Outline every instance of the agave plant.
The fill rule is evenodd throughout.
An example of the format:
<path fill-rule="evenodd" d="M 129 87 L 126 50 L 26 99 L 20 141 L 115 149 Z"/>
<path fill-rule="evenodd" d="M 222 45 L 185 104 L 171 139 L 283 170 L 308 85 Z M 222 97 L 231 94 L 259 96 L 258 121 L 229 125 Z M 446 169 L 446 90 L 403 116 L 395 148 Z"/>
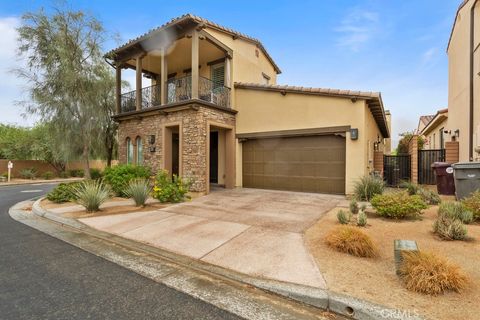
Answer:
<path fill-rule="evenodd" d="M 88 180 L 81 183 L 73 188 L 73 193 L 76 198 L 76 202 L 86 208 L 87 212 L 93 212 L 98 211 L 101 204 L 108 200 L 111 196 L 111 189 L 100 180 Z"/>
<path fill-rule="evenodd" d="M 137 179 L 130 181 L 127 187 L 124 191 L 124 194 L 128 197 L 134 200 L 136 206 L 145 206 L 147 200 L 152 191 L 152 187 L 148 179 Z"/>

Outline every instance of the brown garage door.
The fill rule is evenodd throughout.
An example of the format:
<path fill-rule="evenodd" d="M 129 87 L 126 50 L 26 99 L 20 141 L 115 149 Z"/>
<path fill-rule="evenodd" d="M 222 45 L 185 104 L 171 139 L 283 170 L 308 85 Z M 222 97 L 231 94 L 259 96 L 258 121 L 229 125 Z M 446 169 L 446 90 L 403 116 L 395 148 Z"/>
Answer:
<path fill-rule="evenodd" d="M 243 187 L 298 191 L 337 194 L 345 194 L 345 138 L 337 135 L 322 136 L 292 137 L 254 139 L 243 142 Z"/>

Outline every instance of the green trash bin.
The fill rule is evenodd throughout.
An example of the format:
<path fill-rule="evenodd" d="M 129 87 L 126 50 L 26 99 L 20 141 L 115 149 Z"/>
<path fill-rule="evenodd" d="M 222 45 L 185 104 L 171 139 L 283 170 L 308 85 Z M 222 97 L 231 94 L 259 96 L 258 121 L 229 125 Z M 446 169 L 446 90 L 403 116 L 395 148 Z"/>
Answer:
<path fill-rule="evenodd" d="M 480 162 L 464 162 L 462 163 L 457 163 L 452 165 L 454 172 L 456 194 L 457 201 L 467 197 L 472 193 L 480 189 Z"/>

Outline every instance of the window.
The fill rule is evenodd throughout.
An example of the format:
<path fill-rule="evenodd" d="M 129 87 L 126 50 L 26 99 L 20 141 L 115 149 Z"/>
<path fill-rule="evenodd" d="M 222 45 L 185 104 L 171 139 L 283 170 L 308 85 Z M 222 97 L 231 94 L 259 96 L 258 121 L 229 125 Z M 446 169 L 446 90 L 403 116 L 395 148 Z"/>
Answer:
<path fill-rule="evenodd" d="M 437 134 L 433 133 L 433 144 L 432 149 L 435 149 L 436 145 L 436 135 Z"/>
<path fill-rule="evenodd" d="M 130 138 L 127 138 L 126 142 L 127 144 L 127 164 L 132 164 L 133 160 L 133 147 L 132 142 Z"/>
<path fill-rule="evenodd" d="M 142 139 L 139 137 L 137 137 L 136 140 L 136 164 L 138 165 L 142 165 L 143 163 L 143 150 Z"/>
<path fill-rule="evenodd" d="M 225 66 L 223 62 L 219 63 L 211 66 L 211 79 L 213 83 L 213 89 L 220 88 L 218 87 L 223 87 L 225 83 Z"/>

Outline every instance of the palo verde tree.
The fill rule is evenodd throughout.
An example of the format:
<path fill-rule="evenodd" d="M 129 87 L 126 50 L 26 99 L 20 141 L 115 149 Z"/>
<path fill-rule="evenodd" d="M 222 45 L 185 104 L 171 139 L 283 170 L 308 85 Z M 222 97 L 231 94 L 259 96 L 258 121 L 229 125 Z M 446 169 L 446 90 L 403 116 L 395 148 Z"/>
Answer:
<path fill-rule="evenodd" d="M 62 139 L 55 142 L 63 145 L 65 152 L 79 156 L 84 162 L 85 175 L 89 179 L 89 159 L 99 141 L 106 140 L 105 133 L 113 140 L 115 135 L 115 128 L 110 117 L 106 116 L 110 111 L 104 110 L 114 104 L 113 100 L 106 103 L 107 99 L 114 99 L 114 75 L 106 68 L 101 49 L 107 34 L 102 25 L 96 18 L 81 11 L 71 11 L 57 8 L 48 13 L 43 10 L 33 13 L 27 13 L 22 16 L 22 25 L 18 28 L 19 38 L 19 53 L 26 61 L 26 67 L 16 70 L 17 74 L 28 81 L 30 100 L 23 103 L 27 113 L 39 115 L 43 122 L 49 123 L 54 132 L 61 133 Z"/>

